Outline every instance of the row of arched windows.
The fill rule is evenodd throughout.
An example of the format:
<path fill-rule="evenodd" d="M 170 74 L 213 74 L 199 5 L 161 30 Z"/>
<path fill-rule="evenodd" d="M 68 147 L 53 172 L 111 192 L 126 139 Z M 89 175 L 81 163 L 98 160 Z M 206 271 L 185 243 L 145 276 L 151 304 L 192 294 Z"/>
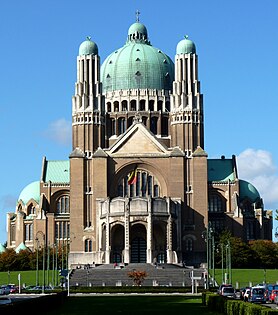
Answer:
<path fill-rule="evenodd" d="M 162 117 L 161 122 L 161 127 L 160 129 L 158 125 L 159 123 L 159 118 L 156 116 L 148 118 L 147 116 L 142 116 L 141 119 L 142 123 L 148 128 L 148 124 L 151 132 L 156 135 L 156 134 L 161 133 L 162 136 L 168 136 L 169 130 L 168 124 L 169 122 L 169 118 L 167 117 Z M 110 119 L 109 128 L 108 132 L 109 136 L 118 135 L 116 136 L 123 134 L 133 123 L 135 117 L 134 116 L 126 118 L 127 117 L 111 118 Z"/>
<path fill-rule="evenodd" d="M 128 175 L 124 176 L 126 177 L 121 178 L 118 184 L 118 196 L 123 197 L 148 197 L 146 196 L 155 197 L 159 197 L 160 195 L 160 188 L 159 184 L 157 180 L 153 175 L 148 172 L 144 170 L 137 170 L 136 175 L 136 179 L 133 184 L 129 184 L 128 181 Z"/>
<path fill-rule="evenodd" d="M 140 101 L 135 100 L 131 100 L 129 103 L 127 100 L 120 101 L 122 102 L 114 101 L 113 103 L 109 102 L 107 102 L 106 107 L 106 111 L 110 113 L 111 112 L 136 111 L 134 112 L 141 111 L 163 111 L 170 112 L 170 101 L 166 101 L 165 104 L 165 108 L 163 108 L 163 101 L 159 99 L 156 103 L 155 100 L 150 100 L 146 101 L 141 99 Z"/>

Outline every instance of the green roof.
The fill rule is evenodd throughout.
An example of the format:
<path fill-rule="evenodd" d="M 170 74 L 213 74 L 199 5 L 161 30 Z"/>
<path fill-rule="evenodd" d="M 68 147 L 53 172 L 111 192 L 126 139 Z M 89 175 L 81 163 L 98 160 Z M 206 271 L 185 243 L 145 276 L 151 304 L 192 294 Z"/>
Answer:
<path fill-rule="evenodd" d="M 196 52 L 196 48 L 194 42 L 193 42 L 187 38 L 187 35 L 185 38 L 178 43 L 176 50 L 176 54 L 195 54 Z"/>
<path fill-rule="evenodd" d="M 249 199 L 252 203 L 258 200 L 260 200 L 260 195 L 256 188 L 250 183 L 244 180 L 239 180 L 239 188 L 240 192 L 239 194 L 240 200 Z"/>
<path fill-rule="evenodd" d="M 86 55 L 97 55 L 98 53 L 98 48 L 96 44 L 93 41 L 92 42 L 90 37 L 86 37 L 88 38 L 83 42 L 81 44 L 79 48 L 79 56 Z"/>
<path fill-rule="evenodd" d="M 24 250 L 28 249 L 24 243 L 22 241 L 21 245 L 20 243 L 16 249 L 15 248 L 16 253 L 18 253 L 22 250 Z"/>
<path fill-rule="evenodd" d="M 54 183 L 69 183 L 70 181 L 70 165 L 68 160 L 55 160 L 51 161 L 45 161 L 45 165 L 43 177 L 43 181 L 46 182 L 52 181 L 50 182 Z"/>
<path fill-rule="evenodd" d="M 0 253 L 2 253 L 6 251 L 6 249 L 0 242 Z"/>
<path fill-rule="evenodd" d="M 227 180 L 234 181 L 235 179 L 234 164 L 232 159 L 208 159 L 208 181 L 211 182 L 224 182 L 229 181 Z"/>
<path fill-rule="evenodd" d="M 174 64 L 170 57 L 168 56 L 159 49 L 152 46 L 148 39 L 147 30 L 143 24 L 136 22 L 130 28 L 128 34 L 128 39 L 125 45 L 112 53 L 106 58 L 101 67 L 101 79 L 103 86 L 103 93 L 118 90 L 143 89 L 172 90 L 172 85 L 174 78 Z"/>
<path fill-rule="evenodd" d="M 20 201 L 20 200 L 25 204 L 26 204 L 32 199 L 34 199 L 38 204 L 40 201 L 40 183 L 39 181 L 35 181 L 26 186 L 21 192 L 19 196 L 18 201 Z"/>

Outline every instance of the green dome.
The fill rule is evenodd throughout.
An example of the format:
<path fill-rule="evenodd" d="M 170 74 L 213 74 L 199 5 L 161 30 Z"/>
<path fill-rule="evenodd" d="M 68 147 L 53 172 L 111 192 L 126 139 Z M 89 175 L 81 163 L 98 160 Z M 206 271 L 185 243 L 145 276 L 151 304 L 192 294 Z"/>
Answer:
<path fill-rule="evenodd" d="M 81 44 L 79 48 L 79 56 L 86 55 L 97 55 L 98 53 L 98 48 L 96 44 L 93 41 L 92 42 L 90 37 L 86 37 L 88 38 L 83 42 Z"/>
<path fill-rule="evenodd" d="M 186 35 L 185 38 L 178 43 L 176 50 L 176 54 L 195 54 L 196 52 L 196 48 L 194 42 L 190 41 Z"/>
<path fill-rule="evenodd" d="M 19 196 L 18 201 L 20 201 L 20 200 L 25 204 L 26 204 L 32 199 L 34 199 L 38 204 L 40 201 L 40 183 L 39 181 L 35 181 L 26 186 L 22 191 Z"/>
<path fill-rule="evenodd" d="M 130 36 L 138 37 L 144 39 L 142 38 L 148 39 L 148 36 L 146 27 L 142 23 L 137 22 L 133 24 L 132 24 L 129 29 L 128 32 L 128 39 L 130 39 Z M 141 37 L 140 35 L 141 33 Z"/>
<path fill-rule="evenodd" d="M 128 39 L 125 45 L 108 56 L 103 63 L 101 69 L 101 80 L 103 84 L 103 92 L 118 90 L 137 89 L 143 89 L 172 90 L 172 83 L 174 79 L 174 65 L 171 59 L 160 50 L 150 45 L 147 35 L 147 30 L 143 24 L 136 22 L 129 28 Z"/>
<path fill-rule="evenodd" d="M 239 185 L 240 195 L 239 193 L 240 200 L 248 199 L 253 203 L 260 199 L 260 195 L 256 188 L 250 183 L 246 181 L 242 180 L 239 180 Z"/>

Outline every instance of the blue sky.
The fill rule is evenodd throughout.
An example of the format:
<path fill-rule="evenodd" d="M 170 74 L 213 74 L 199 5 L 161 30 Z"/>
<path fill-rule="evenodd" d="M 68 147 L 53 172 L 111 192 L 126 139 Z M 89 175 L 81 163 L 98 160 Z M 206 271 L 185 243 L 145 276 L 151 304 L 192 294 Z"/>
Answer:
<path fill-rule="evenodd" d="M 231 0 L 159 1 L 141 0 L 95 1 L 85 0 L 81 2 L 70 0 L 11 0 L 1 3 L 0 20 L 1 47 L 0 52 L 0 99 L 1 157 L 0 169 L 1 173 L 0 192 L 0 242 L 3 243 L 7 240 L 5 228 L 7 212 L 15 210 L 16 201 L 22 189 L 31 182 L 40 179 L 42 158 L 53 159 L 67 159 L 71 149 L 71 98 L 74 93 L 74 85 L 76 78 L 76 58 L 80 44 L 88 35 L 97 43 L 102 62 L 113 51 L 123 46 L 126 40 L 128 28 L 135 20 L 135 10 L 140 9 L 140 22 L 146 25 L 152 45 L 159 48 L 173 59 L 177 43 L 187 34 L 195 42 L 199 59 L 199 78 L 201 82 L 201 90 L 204 95 L 205 125 L 205 148 L 210 158 L 237 155 L 239 176 L 253 183 L 259 190 L 264 200 L 265 208 L 275 210 L 278 206 L 278 148 L 277 144 L 278 128 L 277 120 L 278 114 L 278 42 L 277 38 L 278 0 Z"/>

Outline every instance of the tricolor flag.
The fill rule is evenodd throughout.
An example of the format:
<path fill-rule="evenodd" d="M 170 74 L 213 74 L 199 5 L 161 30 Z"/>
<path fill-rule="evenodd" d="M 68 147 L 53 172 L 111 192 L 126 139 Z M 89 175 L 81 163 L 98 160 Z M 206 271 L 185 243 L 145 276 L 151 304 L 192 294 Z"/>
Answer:
<path fill-rule="evenodd" d="M 131 185 L 135 183 L 136 182 L 137 168 L 134 169 L 134 170 L 129 173 L 128 178 L 128 185 Z"/>

